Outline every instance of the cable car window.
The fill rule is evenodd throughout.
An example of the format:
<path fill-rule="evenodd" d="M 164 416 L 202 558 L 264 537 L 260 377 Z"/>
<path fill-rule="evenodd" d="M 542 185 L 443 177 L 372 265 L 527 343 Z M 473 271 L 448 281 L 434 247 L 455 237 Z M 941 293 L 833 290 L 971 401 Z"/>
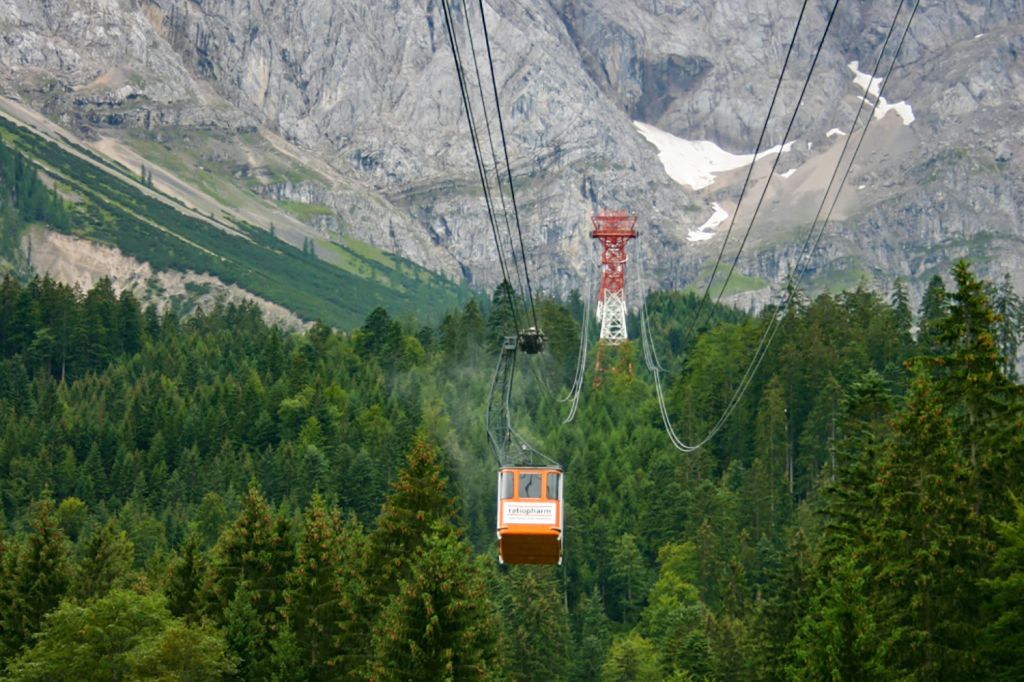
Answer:
<path fill-rule="evenodd" d="M 541 498 L 541 487 L 542 483 L 540 474 L 533 474 L 519 473 L 519 498 Z"/>
<path fill-rule="evenodd" d="M 501 499 L 509 499 L 513 497 L 515 488 L 514 487 L 514 473 L 510 471 L 501 472 L 501 480 L 500 489 Z"/>
<path fill-rule="evenodd" d="M 546 497 L 551 500 L 555 500 L 559 499 L 559 483 L 560 475 L 557 473 L 549 472 L 546 477 L 547 489 Z"/>

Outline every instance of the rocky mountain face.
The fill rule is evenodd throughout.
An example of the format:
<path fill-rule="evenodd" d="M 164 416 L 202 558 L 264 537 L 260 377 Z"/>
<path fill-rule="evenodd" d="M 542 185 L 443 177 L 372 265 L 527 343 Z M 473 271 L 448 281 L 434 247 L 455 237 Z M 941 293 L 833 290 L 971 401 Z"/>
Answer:
<path fill-rule="evenodd" d="M 0 0 L 0 89 L 82 136 L 162 140 L 167 129 L 213 131 L 223 136 L 283 138 L 294 156 L 322 170 L 312 178 L 275 178 L 243 153 L 226 160 L 254 194 L 274 200 L 327 206 L 332 214 L 310 218 L 327 236 L 340 232 L 393 251 L 447 275 L 491 287 L 500 275 L 475 168 L 440 3 L 434 0 Z M 704 284 L 730 220 L 707 226 L 716 204 L 733 217 L 744 169 L 719 172 L 707 187 L 670 179 L 667 171 L 681 158 L 649 142 L 633 123 L 638 120 L 684 140 L 708 140 L 736 155 L 753 152 L 799 9 L 797 0 L 490 0 L 484 2 L 531 273 L 543 289 L 559 293 L 584 286 L 597 258 L 588 235 L 590 214 L 597 208 L 626 208 L 639 214 L 648 277 L 669 288 Z M 1010 272 L 1019 291 L 1024 289 L 1024 245 L 1019 227 L 1024 181 L 1024 7 L 1015 0 L 922 0 L 884 99 L 913 109 L 910 123 L 895 109 L 874 121 L 810 270 L 812 288 L 854 286 L 862 277 L 880 287 L 902 275 L 916 291 L 954 259 L 967 255 L 987 277 Z M 897 0 L 841 2 L 795 125 L 774 175 L 771 156 L 758 162 L 751 197 L 769 189 L 738 266 L 744 284 L 730 288 L 742 304 L 764 303 L 792 267 L 846 135 L 868 83 L 866 79 L 882 43 Z M 833 3 L 819 2 L 808 7 L 767 143 L 779 143 Z M 473 53 L 486 69 L 477 3 L 450 0 L 470 83 L 475 93 Z M 745 199 L 725 253 L 731 256 L 747 226 L 753 200 Z"/>

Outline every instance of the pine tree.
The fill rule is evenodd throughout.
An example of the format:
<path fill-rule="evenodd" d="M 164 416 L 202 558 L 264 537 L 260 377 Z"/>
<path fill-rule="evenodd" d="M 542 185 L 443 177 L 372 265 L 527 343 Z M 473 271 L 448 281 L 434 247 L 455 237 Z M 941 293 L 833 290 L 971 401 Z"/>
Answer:
<path fill-rule="evenodd" d="M 469 547 L 459 539 L 450 524 L 442 518 L 436 518 L 422 541 L 422 548 L 409 560 L 407 576 L 399 580 L 398 591 L 387 600 L 373 628 L 372 641 L 373 654 L 369 674 L 372 679 L 433 682 L 444 680 L 474 680 L 498 676 L 500 630 L 483 577 L 473 564 Z"/>
<path fill-rule="evenodd" d="M 942 350 L 941 345 L 940 332 L 936 325 L 945 317 L 948 301 L 948 297 L 943 280 L 938 274 L 930 280 L 923 296 L 919 312 L 919 328 L 917 338 L 918 345 L 922 353 L 928 355 L 938 355 Z"/>
<path fill-rule="evenodd" d="M 181 617 L 188 621 L 197 621 L 202 609 L 202 589 L 207 577 L 207 562 L 202 550 L 200 536 L 194 527 L 189 533 L 180 549 L 176 558 L 171 564 L 166 589 L 169 610 L 174 616 Z"/>
<path fill-rule="evenodd" d="M 902 413 L 894 424 L 894 434 L 888 442 L 873 490 L 878 510 L 864 555 L 871 584 L 871 603 L 875 613 L 879 646 L 873 661 L 879 668 L 895 675 L 926 679 L 967 679 L 975 667 L 972 659 L 978 628 L 978 580 L 982 566 L 981 524 L 966 492 L 970 490 L 971 466 L 949 416 L 944 411 L 935 385 L 921 369 L 917 370 Z"/>
<path fill-rule="evenodd" d="M 41 629 L 44 616 L 57 606 L 68 590 L 70 582 L 69 550 L 67 541 L 59 526 L 53 501 L 47 497 L 34 503 L 29 522 L 30 531 L 18 553 L 10 583 L 9 602 L 3 607 L 4 633 L 3 649 L 8 653 L 13 653 L 30 642 L 32 636 Z"/>
<path fill-rule="evenodd" d="M 424 540 L 436 522 L 452 524 L 456 513 L 454 500 L 447 491 L 447 479 L 443 477 L 435 448 L 420 436 L 408 453 L 405 466 L 399 473 L 377 519 L 377 526 L 370 535 L 370 565 L 377 568 L 372 579 L 374 592 L 381 595 L 393 592 L 398 579 L 409 576 L 409 562 L 423 546 Z"/>
<path fill-rule="evenodd" d="M 85 543 L 84 554 L 78 563 L 72 590 L 76 597 L 83 600 L 95 597 L 102 597 L 115 586 L 125 586 L 134 560 L 134 549 L 125 532 L 118 527 L 115 519 L 110 519 L 107 524 L 95 531 Z"/>
<path fill-rule="evenodd" d="M 995 556 L 992 577 L 982 581 L 982 586 L 990 599 L 986 605 L 986 622 L 980 652 L 986 664 L 985 673 L 993 679 L 1010 681 L 1024 679 L 1024 504 L 1017 497 L 1011 497 L 1015 515 L 1009 521 L 1000 521 L 995 524 L 999 540 L 999 548 Z"/>
<path fill-rule="evenodd" d="M 566 680 L 568 672 L 568 647 L 570 643 L 568 615 L 563 596 L 560 591 L 555 570 L 551 567 L 539 566 L 515 567 L 503 575 L 502 606 L 505 626 L 507 654 L 506 674 L 513 680 L 525 682 L 544 680 Z"/>
<path fill-rule="evenodd" d="M 353 640 L 366 634 L 357 631 L 365 594 L 365 581 L 363 574 L 364 547 L 361 529 L 353 522 L 345 525 L 336 509 L 328 509 L 320 494 L 315 494 L 305 514 L 303 535 L 298 546 L 295 567 L 289 575 L 284 610 L 290 631 L 294 634 L 300 655 L 304 680 L 335 680 L 341 672 L 354 666 L 345 656 L 358 646 Z"/>

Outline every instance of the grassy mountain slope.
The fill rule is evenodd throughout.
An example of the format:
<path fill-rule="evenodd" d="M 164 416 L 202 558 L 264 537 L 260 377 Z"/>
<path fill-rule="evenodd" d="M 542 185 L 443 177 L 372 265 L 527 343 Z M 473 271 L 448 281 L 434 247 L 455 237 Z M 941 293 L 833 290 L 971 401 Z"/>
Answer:
<path fill-rule="evenodd" d="M 353 240 L 329 244 L 337 267 L 282 241 L 269 232 L 234 218 L 228 225 L 204 217 L 173 199 L 129 179 L 131 172 L 68 140 L 57 142 L 4 118 L 0 118 L 0 133 L 5 143 L 21 151 L 51 176 L 62 193 L 74 197 L 72 233 L 117 247 L 126 254 L 150 263 L 155 269 L 206 272 L 292 310 L 304 319 L 320 319 L 339 328 L 354 328 L 375 306 L 384 306 L 395 314 L 431 318 L 458 303 L 463 294 L 454 284 L 409 262 Z"/>

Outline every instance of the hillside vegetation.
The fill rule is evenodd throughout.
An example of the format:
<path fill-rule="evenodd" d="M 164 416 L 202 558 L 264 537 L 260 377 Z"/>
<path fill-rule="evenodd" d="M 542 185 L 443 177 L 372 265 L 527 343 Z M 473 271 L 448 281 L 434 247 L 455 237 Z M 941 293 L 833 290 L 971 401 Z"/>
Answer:
<path fill-rule="evenodd" d="M 58 200 L 52 215 L 38 212 L 34 203 L 14 202 L 18 211 L 39 214 L 21 215 L 21 221 L 38 221 L 57 229 L 118 247 L 123 253 L 149 263 L 154 269 L 204 272 L 286 307 L 307 321 L 320 320 L 338 328 L 352 329 L 376 306 L 384 306 L 399 316 L 413 315 L 432 320 L 468 296 L 468 292 L 404 259 L 379 253 L 353 241 L 328 245 L 342 255 L 343 269 L 316 258 L 312 244 L 301 250 L 278 239 L 271 233 L 236 220 L 230 232 L 173 205 L 173 201 L 144 191 L 115 172 L 113 165 L 83 148 L 76 148 L 80 156 L 0 116 L 0 141 L 6 157 L 25 171 L 9 184 L 4 177 L 3 187 L 17 198 L 33 184 L 42 185 L 35 177 L 37 164 L 54 180 L 58 189 L 75 199 L 66 206 Z M 11 241 L 18 228 L 4 219 L 5 252 L 11 252 Z"/>
<path fill-rule="evenodd" d="M 667 445 L 652 388 L 642 375 L 630 375 L 627 345 L 598 389 L 586 391 L 575 422 L 565 426 L 559 396 L 571 377 L 580 302 L 541 301 L 537 311 L 553 339 L 549 354 L 524 361 L 513 400 L 515 428 L 566 467 L 567 533 L 564 568 L 498 568 L 495 560 L 493 463 L 486 445 L 482 418 L 496 345 L 508 319 L 501 305 L 455 309 L 436 326 L 407 326 L 379 308 L 349 337 L 318 324 L 302 336 L 265 326 L 253 306 L 228 306 L 185 320 L 147 310 L 103 283 L 83 296 L 45 279 L 0 286 L 0 470 L 4 524 L 0 566 L 0 633 L 7 680 L 165 679 L 187 669 L 192 679 L 602 679 L 1016 679 L 1022 673 L 1024 488 L 1022 395 L 1011 365 L 1021 321 L 1020 302 L 1010 288 L 983 285 L 963 263 L 954 270 L 951 291 L 934 279 L 916 323 L 899 286 L 891 302 L 864 290 L 802 302 L 790 311 L 758 375 L 726 430 L 707 447 L 686 456 Z M 650 300 L 656 339 L 675 380 L 668 394 L 677 429 L 686 439 L 701 435 L 729 398 L 770 314 L 753 319 L 722 309 L 693 342 L 682 333 L 697 305 L 693 295 L 662 294 Z"/>

